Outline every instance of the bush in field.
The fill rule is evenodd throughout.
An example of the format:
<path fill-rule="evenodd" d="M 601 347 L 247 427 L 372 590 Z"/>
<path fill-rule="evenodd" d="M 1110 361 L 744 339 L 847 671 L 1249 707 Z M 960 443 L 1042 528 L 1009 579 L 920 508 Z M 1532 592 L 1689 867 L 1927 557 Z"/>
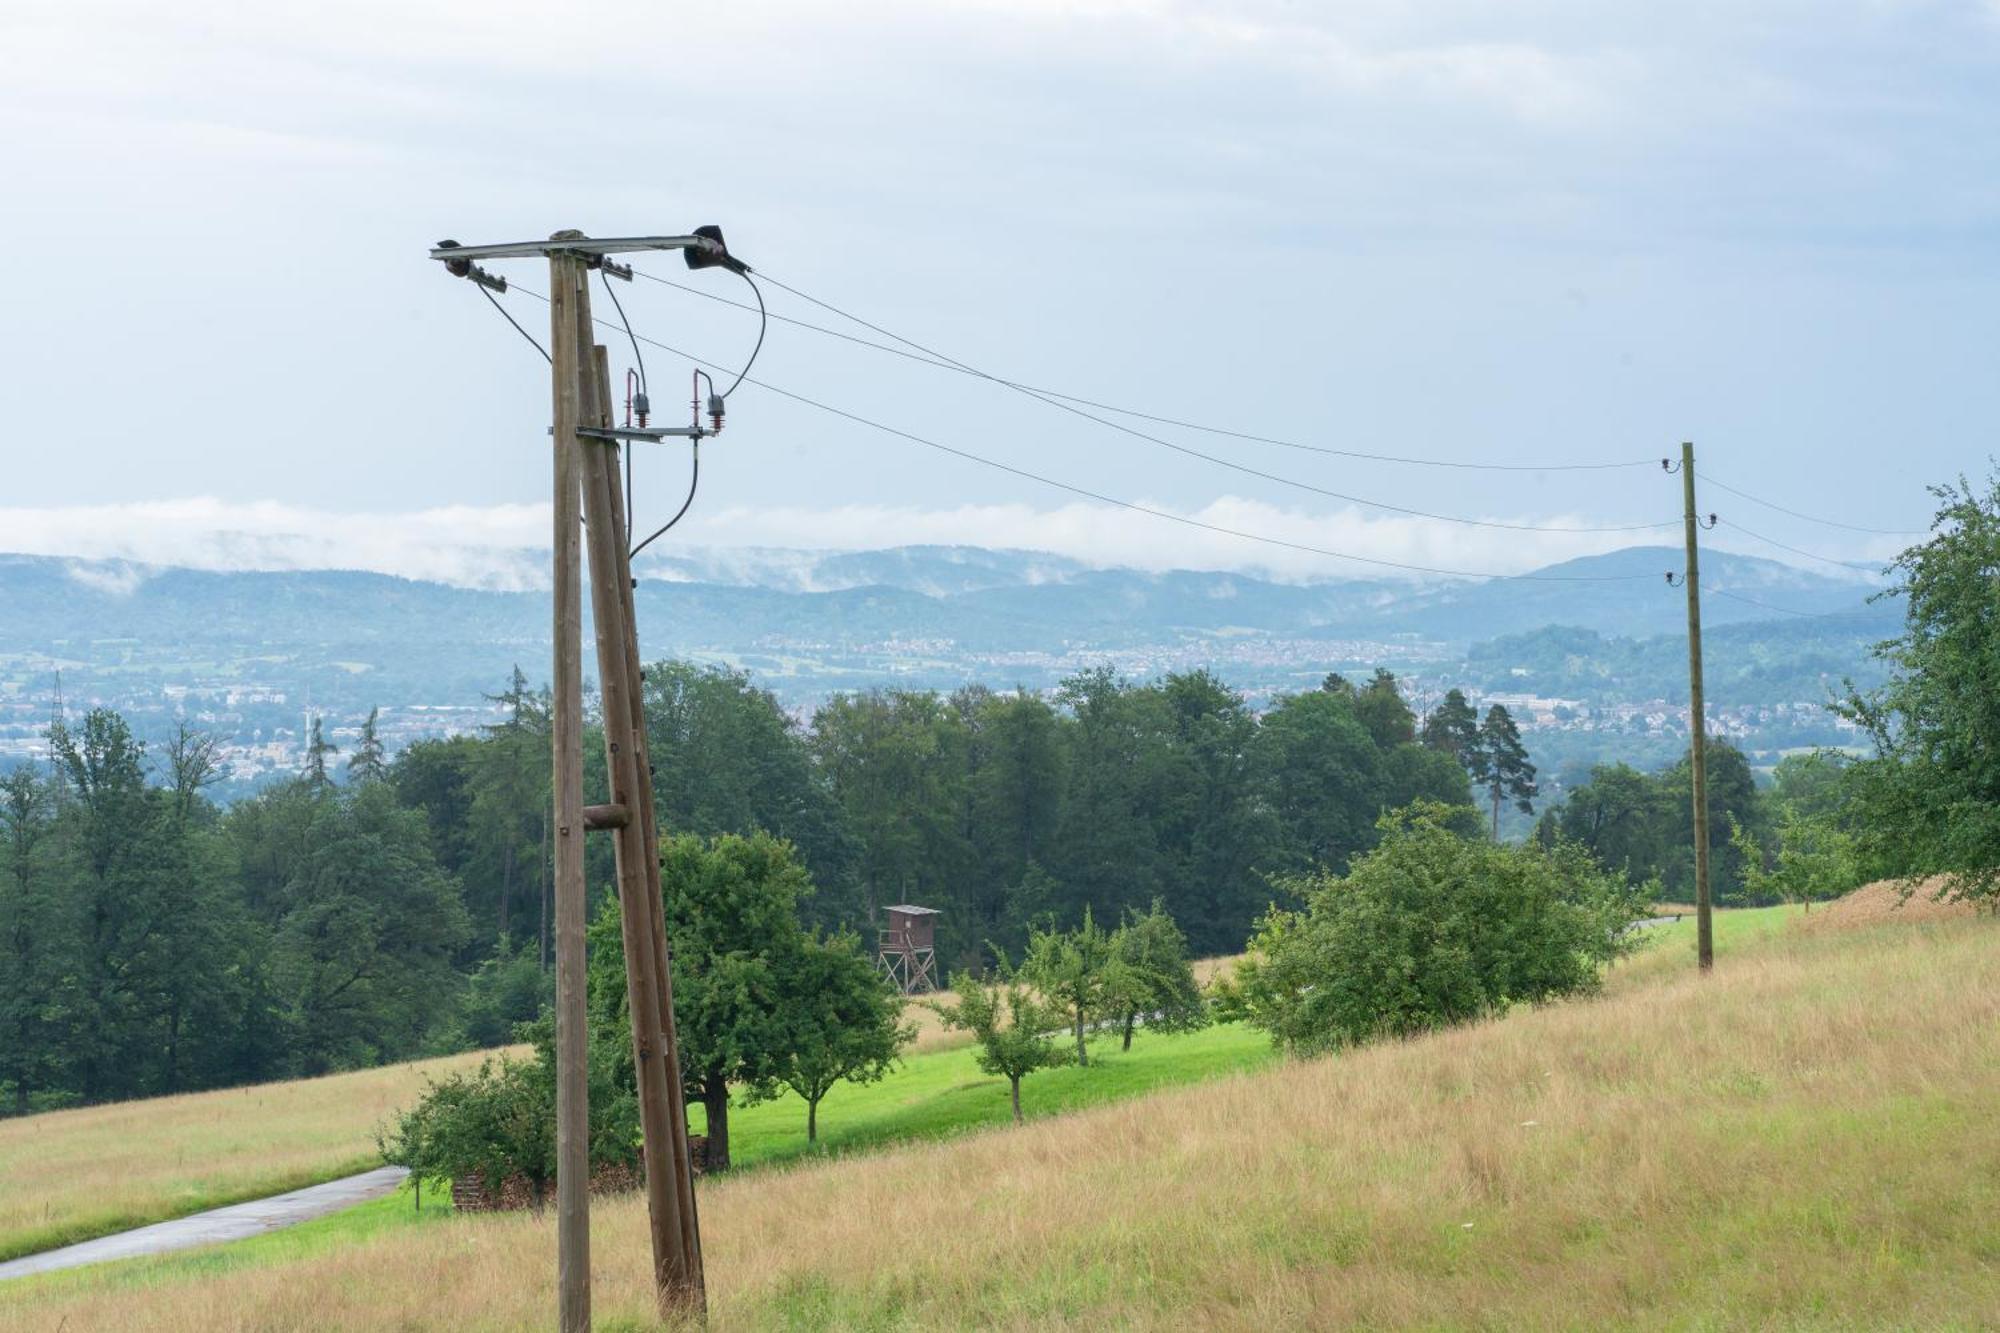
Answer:
<path fill-rule="evenodd" d="M 535 1042 L 535 1058 L 519 1061 L 504 1054 L 484 1060 L 477 1070 L 430 1081 L 423 1097 L 376 1134 L 384 1162 L 407 1167 L 419 1182 L 477 1178 L 495 1195 L 506 1178 L 517 1173 L 528 1181 L 534 1206 L 539 1210 L 556 1172 L 553 1024 L 546 1019 L 520 1027 L 518 1034 Z M 638 1121 L 634 1099 L 611 1078 L 608 1063 L 594 1060 L 589 1090 L 591 1163 L 631 1162 L 637 1157 Z"/>
<path fill-rule="evenodd" d="M 976 1060 L 981 1071 L 1009 1079 L 1014 1121 L 1022 1121 L 1020 1086 L 1023 1079 L 1036 1070 L 1070 1064 L 1076 1055 L 1066 1042 L 1059 1042 L 1048 1033 L 1064 1029 L 1068 1017 L 1064 1010 L 1043 1000 L 1007 975 L 990 984 L 969 973 L 958 973 L 951 978 L 951 988 L 958 998 L 955 1002 L 935 1002 L 930 1005 L 949 1027 L 970 1031 L 978 1045 Z"/>
<path fill-rule="evenodd" d="M 1463 836 L 1447 826 L 1457 815 L 1442 804 L 1422 803 L 1382 817 L 1380 846 L 1355 861 L 1346 876 L 1305 877 L 1292 885 L 1307 900 L 1303 911 L 1274 910 L 1266 916 L 1235 981 L 1243 1011 L 1281 1046 L 1307 1054 L 1379 1037 L 1414 1034 L 1530 1002 L 1586 991 L 1597 984 L 1600 966 L 1621 951 L 1626 931 L 1639 912 L 1638 894 L 1573 845 L 1513 847 Z"/>
<path fill-rule="evenodd" d="M 541 1065 L 501 1056 L 484 1061 L 476 1071 L 432 1082 L 417 1106 L 399 1115 L 393 1127 L 378 1138 L 385 1162 L 406 1166 L 419 1181 L 480 1178 L 488 1190 L 497 1194 L 504 1179 L 517 1172 L 528 1180 L 535 1208 L 540 1209 L 546 1185 L 555 1178 L 554 1081 L 541 1077 Z"/>
<path fill-rule="evenodd" d="M 1751 899 L 1802 903 L 1808 913 L 1813 902 L 1833 899 L 1856 887 L 1863 878 L 1862 863 L 1852 835 L 1831 818 L 1806 815 L 1789 808 L 1782 812 L 1770 847 L 1763 844 L 1739 824 L 1731 821 L 1731 839 L 1743 861 L 1743 886 Z"/>

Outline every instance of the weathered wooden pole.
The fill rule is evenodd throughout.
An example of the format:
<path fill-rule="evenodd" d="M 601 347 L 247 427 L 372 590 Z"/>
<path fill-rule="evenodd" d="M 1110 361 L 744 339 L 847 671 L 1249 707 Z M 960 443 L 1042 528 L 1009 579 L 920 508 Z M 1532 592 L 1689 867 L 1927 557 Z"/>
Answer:
<path fill-rule="evenodd" d="M 1710 823 L 1706 781 L 1705 716 L 1698 557 L 1698 534 L 1700 526 L 1696 502 L 1693 443 L 1683 442 L 1681 461 L 1684 501 L 1685 569 L 1689 656 L 1692 814 L 1695 860 L 1698 968 L 1705 973 L 1713 967 L 1713 948 L 1710 877 Z"/>
<path fill-rule="evenodd" d="M 663 1318 L 703 1311 L 704 1301 L 698 1248 L 690 1242 L 695 1230 L 684 1111 L 677 1096 L 678 1058 L 670 1008 L 661 998 L 669 984 L 653 926 L 658 909 L 658 843 L 652 832 L 650 780 L 645 779 L 646 749 L 639 674 L 634 663 L 626 531 L 612 441 L 587 437 L 582 446 L 583 497 L 610 801 L 599 826 L 612 831 L 640 1111 L 657 1301 Z M 603 347 L 593 349 L 585 413 L 599 430 L 611 427 L 609 376 Z"/>
<path fill-rule="evenodd" d="M 580 514 L 582 394 L 591 330 L 585 259 L 573 252 L 549 251 L 554 420 L 552 725 L 556 980 L 558 1321 L 562 1333 L 586 1333 L 591 1325 L 584 851 L 581 662 Z M 557 232 L 552 240 L 580 238 L 581 233 Z"/>
<path fill-rule="evenodd" d="M 616 587 L 623 603 L 627 673 L 631 686 L 628 696 L 632 730 L 636 792 L 634 817 L 639 821 L 646 850 L 647 899 L 658 988 L 655 995 L 668 1090 L 672 1159 L 678 1166 L 677 1189 L 682 1215 L 688 1220 L 679 1238 L 683 1264 L 693 1275 L 696 1297 L 705 1311 L 705 1278 L 685 1108 L 686 1104 L 672 991 L 671 950 L 665 930 L 657 821 L 643 692 L 644 675 L 637 636 L 629 551 L 621 559 Z M 617 468 L 608 467 L 605 481 L 616 513 L 624 514 L 626 505 Z M 610 402 L 608 364 L 598 361 L 600 392 L 606 402 Z"/>

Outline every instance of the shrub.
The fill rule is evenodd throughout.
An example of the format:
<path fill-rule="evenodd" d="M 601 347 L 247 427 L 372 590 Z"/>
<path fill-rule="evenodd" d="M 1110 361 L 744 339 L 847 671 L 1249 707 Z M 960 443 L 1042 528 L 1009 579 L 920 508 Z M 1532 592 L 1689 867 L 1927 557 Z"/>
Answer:
<path fill-rule="evenodd" d="M 1346 876 L 1307 876 L 1289 886 L 1306 899 L 1303 911 L 1272 910 L 1262 922 L 1228 998 L 1280 1045 L 1298 1052 L 1318 1052 L 1373 1038 L 1413 1034 L 1508 1008 L 1594 988 L 1602 964 L 1623 950 L 1640 896 L 1572 844 L 1508 846 L 1463 836 L 1449 827 L 1457 812 L 1439 804 L 1421 803 L 1382 817 L 1380 846 L 1355 861 Z"/>
<path fill-rule="evenodd" d="M 518 1035 L 536 1043 L 535 1057 L 519 1061 L 503 1054 L 483 1061 L 477 1070 L 430 1081 L 422 1098 L 376 1134 L 384 1162 L 408 1167 L 419 1182 L 479 1178 L 490 1193 L 498 1194 L 505 1179 L 517 1173 L 527 1180 L 535 1207 L 539 1210 L 556 1170 L 556 1096 L 551 1022 L 546 1019 L 518 1028 Z M 638 1122 L 633 1096 L 620 1088 L 605 1062 L 593 1060 L 589 1091 L 591 1163 L 632 1162 L 637 1156 Z"/>

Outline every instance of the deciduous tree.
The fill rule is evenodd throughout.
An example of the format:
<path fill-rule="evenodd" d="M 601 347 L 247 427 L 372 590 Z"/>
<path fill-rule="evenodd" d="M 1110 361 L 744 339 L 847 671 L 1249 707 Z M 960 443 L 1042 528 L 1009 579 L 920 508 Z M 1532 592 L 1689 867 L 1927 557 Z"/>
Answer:
<path fill-rule="evenodd" d="M 1106 1014 L 1110 995 L 1111 937 L 1095 923 L 1089 905 L 1084 906 L 1080 926 L 1067 932 L 1050 927 L 1031 930 L 1027 952 L 1019 969 L 1019 977 L 1063 1011 L 1074 1034 L 1076 1063 L 1088 1065 L 1086 1037 L 1091 1024 Z"/>
<path fill-rule="evenodd" d="M 1923 876 L 1945 875 L 1944 896 L 2000 903 L 2000 690 L 2000 614 L 1996 614 L 1996 578 L 2000 578 L 2000 476 L 1978 489 L 1966 481 L 1932 488 L 1938 502 L 1929 540 L 1905 550 L 1892 565 L 1897 581 L 1883 596 L 1901 596 L 1907 608 L 1903 633 L 1877 650 L 1892 672 L 1890 682 L 1874 692 L 1851 690 L 1838 710 L 1861 726 L 1875 746 L 1874 756 L 1855 765 L 1852 779 L 1861 819 L 1858 848 L 1867 857 L 1913 885 Z"/>
<path fill-rule="evenodd" d="M 1136 1023 L 1143 1017 L 1148 1028 L 1159 1031 L 1191 1031 L 1206 1025 L 1210 1018 L 1188 954 L 1185 937 L 1157 898 L 1146 912 L 1130 911 L 1111 940 L 1111 961 L 1107 971 L 1106 1006 L 1122 1025 L 1122 1048 L 1129 1051 Z"/>
<path fill-rule="evenodd" d="M 802 940 L 796 957 L 783 973 L 783 1009 L 789 1028 L 785 1052 L 775 1077 L 807 1103 L 808 1143 L 817 1143 L 817 1112 L 823 1097 L 840 1081 L 864 1084 L 879 1080 L 893 1067 L 901 1049 L 915 1038 L 915 1027 L 901 1023 L 902 1000 L 870 959 L 861 952 L 858 937 L 847 933 L 824 937 L 812 934 Z"/>
<path fill-rule="evenodd" d="M 1022 1080 L 1037 1070 L 1070 1064 L 1076 1052 L 1048 1034 L 1064 1026 L 1065 1014 L 1006 974 L 1002 958 L 1003 972 L 990 982 L 966 971 L 953 975 L 951 985 L 956 1000 L 931 1004 L 947 1026 L 971 1033 L 977 1043 L 976 1060 L 981 1071 L 1009 1080 L 1013 1119 L 1018 1125 L 1023 1120 L 1020 1091 Z"/>

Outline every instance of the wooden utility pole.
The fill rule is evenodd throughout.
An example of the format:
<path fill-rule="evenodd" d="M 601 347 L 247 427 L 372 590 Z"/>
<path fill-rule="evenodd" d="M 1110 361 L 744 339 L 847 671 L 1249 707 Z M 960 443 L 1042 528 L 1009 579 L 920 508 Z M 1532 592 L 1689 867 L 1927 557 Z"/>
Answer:
<path fill-rule="evenodd" d="M 590 1327 L 589 1186 L 584 840 L 585 830 L 612 830 L 642 1129 L 657 1300 L 663 1318 L 706 1314 L 703 1269 L 677 1043 L 637 639 L 624 497 L 615 464 L 618 442 L 705 436 L 708 428 L 613 428 L 607 354 L 595 344 L 587 281 L 593 267 L 630 279 L 607 255 L 682 250 L 691 269 L 721 265 L 748 270 L 729 255 L 718 228 L 706 227 L 688 235 L 593 239 L 575 231 L 556 232 L 548 241 L 471 246 L 441 241 L 430 253 L 452 273 L 492 292 L 506 292 L 507 282 L 478 265 L 483 259 L 543 256 L 549 261 L 554 422 L 554 652 L 553 711 L 557 1105 L 558 1311 L 562 1333 L 582 1333 Z M 611 799 L 603 806 L 582 804 L 581 557 L 586 537 Z"/>
<path fill-rule="evenodd" d="M 612 830 L 635 1067 L 645 1149 L 644 1163 L 658 1304 L 663 1317 L 703 1312 L 705 1306 L 684 1108 L 679 1095 L 679 1066 L 659 881 L 658 856 L 631 590 L 624 509 L 617 480 L 614 442 L 592 437 L 582 444 L 583 493 L 610 803 L 590 810 L 592 826 Z M 609 374 L 604 348 L 595 347 L 591 361 L 588 402 L 599 430 L 611 428 Z"/>
<path fill-rule="evenodd" d="M 583 407 L 582 396 L 590 327 L 587 269 L 581 255 L 551 249 L 549 259 L 554 421 L 553 560 L 554 582 L 552 737 L 554 779 L 556 972 L 558 1314 L 561 1333 L 586 1333 L 590 1326 L 589 1174 L 583 784 L 582 760 L 580 518 Z"/>
<path fill-rule="evenodd" d="M 1687 600 L 1689 665 L 1692 801 L 1695 865 L 1698 966 L 1704 973 L 1713 968 L 1713 948 L 1710 876 L 1710 835 L 1706 777 L 1705 716 L 1698 557 L 1699 518 L 1696 502 L 1693 443 L 1683 442 L 1681 460 L 1684 500 L 1685 569 L 1683 578 Z"/>

